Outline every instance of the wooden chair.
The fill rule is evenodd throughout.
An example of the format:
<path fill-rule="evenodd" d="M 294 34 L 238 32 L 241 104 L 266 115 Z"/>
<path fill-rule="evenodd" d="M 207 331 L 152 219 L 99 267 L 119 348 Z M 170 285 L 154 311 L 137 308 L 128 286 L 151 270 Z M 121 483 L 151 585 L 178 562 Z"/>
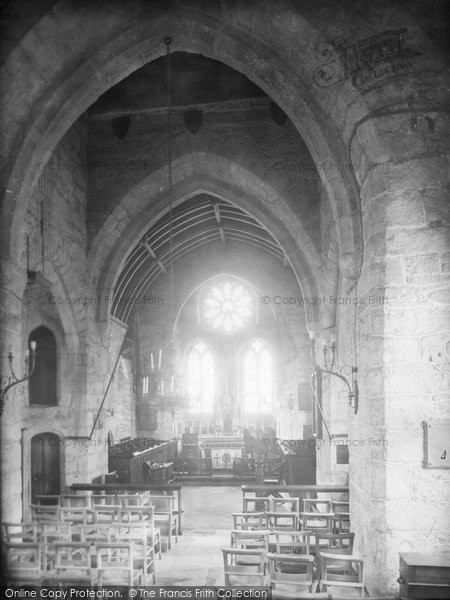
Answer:
<path fill-rule="evenodd" d="M 353 555 L 329 553 L 322 551 L 320 555 L 321 569 L 321 577 L 320 582 L 321 590 L 329 591 L 328 588 L 332 587 L 332 592 L 334 596 L 333 588 L 337 588 L 337 590 L 344 588 L 346 595 L 350 589 L 361 597 L 365 597 L 364 570 L 364 560 L 360 557 Z"/>
<path fill-rule="evenodd" d="M 36 541 L 27 543 L 16 543 L 4 542 L 3 547 L 6 570 L 5 577 L 7 585 L 41 585 L 43 580 L 41 549 L 40 543 Z"/>
<path fill-rule="evenodd" d="M 154 550 L 158 555 L 161 560 L 162 545 L 161 540 L 161 532 L 160 528 L 155 526 L 154 512 L 155 508 L 151 505 L 145 505 L 143 506 L 129 506 L 121 508 L 119 514 L 119 522 L 124 523 L 136 523 L 143 522 L 146 524 L 147 528 L 146 532 L 148 543 L 153 545 Z"/>
<path fill-rule="evenodd" d="M 59 510 L 59 520 L 63 522 L 70 522 L 74 525 L 86 525 L 91 517 L 91 511 L 87 507 L 83 506 L 61 506 Z"/>
<path fill-rule="evenodd" d="M 43 522 L 40 526 L 41 534 L 43 569 L 48 570 L 54 568 L 56 552 L 55 547 L 56 543 L 72 543 L 72 527 L 71 523 L 65 523 L 57 521 L 59 522 Z"/>
<path fill-rule="evenodd" d="M 349 501 L 333 501 L 332 499 L 331 504 L 331 512 L 334 512 L 335 514 L 342 513 L 349 513 Z"/>
<path fill-rule="evenodd" d="M 304 554 L 309 555 L 311 546 L 311 536 L 313 535 L 311 531 L 290 531 L 282 529 L 284 530 L 271 530 L 269 542 L 269 548 L 272 553 L 281 554 Z"/>
<path fill-rule="evenodd" d="M 303 498 L 303 512 L 317 512 L 332 513 L 332 502 L 330 498 L 325 499 L 321 499 Z"/>
<path fill-rule="evenodd" d="M 265 550 L 237 548 L 222 548 L 225 581 L 225 585 L 263 585 L 267 584 Z"/>
<path fill-rule="evenodd" d="M 91 554 L 95 556 L 95 544 L 106 543 L 112 540 L 111 523 L 91 523 L 84 526 L 80 528 L 81 540 L 89 544 L 91 548 Z"/>
<path fill-rule="evenodd" d="M 174 496 L 161 496 L 151 495 L 150 497 L 152 506 L 154 510 L 154 521 L 155 525 L 160 531 L 161 538 L 166 538 L 169 550 L 171 547 L 172 541 L 172 537 L 174 537 L 176 543 L 178 540 L 178 516 L 173 512 L 174 500 Z"/>
<path fill-rule="evenodd" d="M 122 507 L 135 506 L 143 506 L 151 504 L 150 495 L 145 493 L 137 493 L 135 494 L 119 494 L 116 496 L 118 505 L 120 503 Z"/>
<path fill-rule="evenodd" d="M 347 555 L 352 555 L 355 535 L 352 531 L 344 534 L 316 533 L 315 538 L 315 545 L 316 565 L 319 577 L 320 579 L 322 571 L 321 560 L 322 551 L 328 554 Z M 333 565 L 329 562 L 328 567 L 329 572 L 342 570 L 342 564 Z"/>
<path fill-rule="evenodd" d="M 67 585 L 71 584 L 78 585 L 93 585 L 95 580 L 91 565 L 91 555 L 89 543 L 79 542 L 73 542 L 69 543 L 63 542 L 58 542 L 53 545 L 55 550 L 54 569 L 45 577 L 48 581 L 57 585 Z"/>
<path fill-rule="evenodd" d="M 258 530 L 265 529 L 266 517 L 264 511 L 259 513 L 232 513 L 233 521 L 233 529 Z"/>
<path fill-rule="evenodd" d="M 255 513 L 261 512 L 272 511 L 272 497 L 247 497 L 243 496 L 243 512 L 257 512 Z"/>
<path fill-rule="evenodd" d="M 124 506 L 120 507 L 119 514 L 119 519 L 121 522 L 144 521 L 150 521 L 154 519 L 155 509 L 154 505 L 130 505 L 125 507 Z"/>
<path fill-rule="evenodd" d="M 268 553 L 267 556 L 269 575 L 269 583 L 272 589 L 272 597 L 275 598 L 283 597 L 298 598 L 300 593 L 304 592 L 311 593 L 316 589 L 318 583 L 314 579 L 314 557 L 310 555 L 280 554 Z"/>
<path fill-rule="evenodd" d="M 44 522 L 53 522 L 58 521 L 59 517 L 59 512 L 60 508 L 59 505 L 47 505 L 31 504 L 30 507 L 31 511 L 31 515 L 32 521 L 38 524 Z"/>
<path fill-rule="evenodd" d="M 38 530 L 36 522 L 21 523 L 9 522 L 4 522 L 1 524 L 2 536 L 4 542 L 13 543 L 30 543 L 38 541 Z"/>
<path fill-rule="evenodd" d="M 144 586 L 149 585 L 149 577 L 154 585 L 156 583 L 155 562 L 155 552 L 153 542 L 153 538 L 148 536 L 149 521 L 134 521 L 125 524 L 119 523 L 110 526 L 112 541 L 119 543 L 128 543 L 132 545 L 133 553 L 133 563 L 134 571 L 138 570 L 142 570 L 142 583 Z"/>
<path fill-rule="evenodd" d="M 267 554 L 269 547 L 269 540 L 270 530 L 231 530 L 231 547 L 236 548 L 259 549 L 264 550 Z"/>
<path fill-rule="evenodd" d="M 65 507 L 83 507 L 87 509 L 91 509 L 91 497 L 86 494 L 62 494 L 60 498 L 60 506 Z"/>
<path fill-rule="evenodd" d="M 310 512 L 301 512 L 299 516 L 300 529 L 304 531 L 308 530 L 313 532 L 314 534 L 323 532 L 332 533 L 333 521 L 334 513 Z"/>
<path fill-rule="evenodd" d="M 293 531 L 298 530 L 298 514 L 294 512 L 266 512 L 266 528 L 273 530 L 282 530 Z"/>
<path fill-rule="evenodd" d="M 107 504 L 103 505 L 99 504 L 95 504 L 93 511 L 93 523 L 104 524 L 118 522 L 119 520 L 120 511 L 122 507 L 117 504 Z"/>
<path fill-rule="evenodd" d="M 90 496 L 91 506 L 91 510 L 94 511 L 96 506 L 114 505 L 118 504 L 115 494 L 93 494 Z"/>
<path fill-rule="evenodd" d="M 289 497 L 285 497 L 283 498 L 273 498 L 272 500 L 273 512 L 294 512 L 299 513 L 299 498 Z"/>
<path fill-rule="evenodd" d="M 355 534 L 350 532 L 339 534 L 324 532 L 320 533 L 317 533 L 315 537 L 315 549 L 316 555 L 319 555 L 322 550 L 329 553 L 344 554 L 352 554 Z"/>
<path fill-rule="evenodd" d="M 131 586 L 142 584 L 143 574 L 142 569 L 134 569 L 133 558 L 133 545 L 130 543 L 123 543 L 109 542 L 109 543 L 96 544 L 97 585 L 101 587 L 105 585 L 122 585 Z"/>
<path fill-rule="evenodd" d="M 350 513 L 338 513 L 334 514 L 332 524 L 332 533 L 344 533 L 349 532 L 351 527 L 350 522 Z"/>

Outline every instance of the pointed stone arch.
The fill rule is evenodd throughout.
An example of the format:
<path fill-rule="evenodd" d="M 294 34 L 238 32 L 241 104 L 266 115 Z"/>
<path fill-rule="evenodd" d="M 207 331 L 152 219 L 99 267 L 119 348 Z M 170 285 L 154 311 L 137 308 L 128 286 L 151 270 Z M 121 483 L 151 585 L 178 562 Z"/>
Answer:
<path fill-rule="evenodd" d="M 29 80 L 34 82 L 27 90 L 27 102 L 14 103 L 14 114 L 8 125 L 7 142 L 7 190 L 3 220 L 3 255 L 15 257 L 20 241 L 9 234 L 20 222 L 25 210 L 28 195 L 35 185 L 40 171 L 35 166 L 45 163 L 61 137 L 75 121 L 101 94 L 135 70 L 165 53 L 164 36 L 171 34 L 174 49 L 197 53 L 221 61 L 242 73 L 268 93 L 289 116 L 305 141 L 317 166 L 330 159 L 338 166 L 331 172 L 319 168 L 324 187 L 329 197 L 339 228 L 338 240 L 348 276 L 356 276 L 359 267 L 360 223 L 357 183 L 348 165 L 348 154 L 340 132 L 342 123 L 338 123 L 338 113 L 330 113 L 329 107 L 335 105 L 335 89 L 323 89 L 318 96 L 313 86 L 313 72 L 317 64 L 313 49 L 323 36 L 318 25 L 314 26 L 286 3 L 280 17 L 268 28 L 264 14 L 272 15 L 271 1 L 265 0 L 256 6 L 250 4 L 221 7 L 221 3 L 197 4 L 179 2 L 162 11 L 159 5 L 149 7 L 138 3 L 131 7 L 89 13 L 89 29 L 74 46 L 58 47 L 58 65 L 46 65 L 46 83 L 37 81 L 35 75 L 49 55 L 37 56 L 34 64 L 20 47 L 11 53 L 9 60 L 23 72 L 23 79 L 5 86 L 12 98 L 21 96 L 20 85 Z M 62 7 L 44 16 L 24 37 L 22 45 L 27 48 L 39 37 L 53 47 L 78 24 L 83 31 L 83 13 L 69 12 Z M 356 101 L 351 91 L 342 86 L 339 91 L 344 103 L 363 103 L 361 96 Z"/>

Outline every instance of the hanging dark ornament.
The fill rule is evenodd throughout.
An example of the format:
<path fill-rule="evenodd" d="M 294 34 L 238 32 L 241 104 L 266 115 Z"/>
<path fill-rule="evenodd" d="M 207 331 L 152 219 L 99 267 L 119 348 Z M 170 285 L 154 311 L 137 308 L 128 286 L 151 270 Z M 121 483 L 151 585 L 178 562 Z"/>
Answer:
<path fill-rule="evenodd" d="M 117 117 L 112 120 L 112 128 L 115 135 L 119 140 L 123 140 L 127 136 L 130 126 L 131 119 L 130 116 L 124 116 L 122 117 Z"/>
<path fill-rule="evenodd" d="M 270 107 L 270 113 L 272 118 L 276 124 L 280 126 L 284 124 L 287 120 L 287 116 L 284 112 L 275 102 L 271 102 Z"/>
<path fill-rule="evenodd" d="M 202 124 L 203 120 L 203 111 L 199 109 L 187 111 L 184 114 L 184 119 L 186 126 L 191 133 L 195 135 L 199 130 Z"/>

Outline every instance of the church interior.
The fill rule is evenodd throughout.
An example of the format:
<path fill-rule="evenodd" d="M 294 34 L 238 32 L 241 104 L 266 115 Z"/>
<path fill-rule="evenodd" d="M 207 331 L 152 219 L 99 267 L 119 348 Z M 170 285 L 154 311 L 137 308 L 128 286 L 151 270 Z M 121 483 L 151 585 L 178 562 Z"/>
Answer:
<path fill-rule="evenodd" d="M 27 585 L 266 586 L 274 598 L 450 598 L 450 398 L 449 99 L 448 4 L 443 0 L 315 0 L 185 0 L 147 1 L 23 0 L 5 3 L 2 13 L 2 168 L 0 316 L 1 402 L 1 519 L 3 579 L 15 590 Z"/>

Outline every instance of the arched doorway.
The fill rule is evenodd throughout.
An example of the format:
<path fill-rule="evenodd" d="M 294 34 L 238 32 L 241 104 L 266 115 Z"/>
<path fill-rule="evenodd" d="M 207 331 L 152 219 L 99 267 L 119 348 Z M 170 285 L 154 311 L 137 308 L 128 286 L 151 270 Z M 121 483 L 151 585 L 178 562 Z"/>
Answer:
<path fill-rule="evenodd" d="M 31 462 L 30 466 L 31 484 L 31 502 L 35 504 L 37 495 L 51 495 L 60 493 L 60 439 L 58 435 L 48 432 L 36 434 L 31 440 Z"/>

